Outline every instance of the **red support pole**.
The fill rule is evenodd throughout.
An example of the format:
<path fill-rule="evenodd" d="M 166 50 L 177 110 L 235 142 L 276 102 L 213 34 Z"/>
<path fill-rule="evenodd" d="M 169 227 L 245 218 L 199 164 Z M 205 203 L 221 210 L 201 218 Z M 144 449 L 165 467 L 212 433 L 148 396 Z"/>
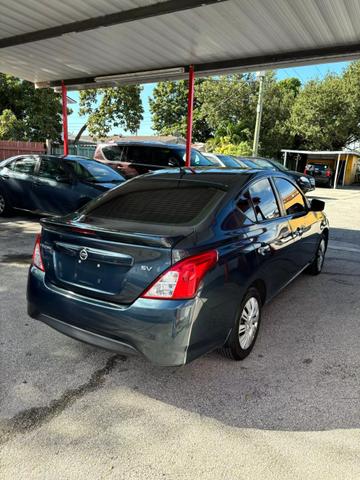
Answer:
<path fill-rule="evenodd" d="M 189 68 L 188 91 L 188 102 L 187 125 L 186 148 L 186 160 L 185 165 L 190 168 L 191 162 L 191 154 L 192 136 L 193 114 L 194 89 L 194 68 L 191 64 Z"/>
<path fill-rule="evenodd" d="M 68 132 L 67 111 L 67 88 L 63 80 L 62 82 L 62 111 L 63 133 L 63 152 L 64 156 L 68 155 Z"/>

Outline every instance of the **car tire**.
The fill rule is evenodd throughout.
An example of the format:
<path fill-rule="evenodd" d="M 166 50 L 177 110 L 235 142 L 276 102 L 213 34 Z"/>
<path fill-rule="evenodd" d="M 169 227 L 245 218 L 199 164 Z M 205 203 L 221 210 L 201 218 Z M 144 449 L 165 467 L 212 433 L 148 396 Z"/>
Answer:
<path fill-rule="evenodd" d="M 327 241 L 326 236 L 322 235 L 318 245 L 315 257 L 313 261 L 306 270 L 306 274 L 307 273 L 314 276 L 320 274 L 322 270 L 325 258 L 325 256 L 327 248 Z"/>
<path fill-rule="evenodd" d="M 261 296 L 256 288 L 251 287 L 245 295 L 242 301 L 236 317 L 234 327 L 225 345 L 220 349 L 220 353 L 227 358 L 237 361 L 245 359 L 250 353 L 256 341 L 260 325 L 262 304 Z"/>
<path fill-rule="evenodd" d="M 0 190 L 0 217 L 4 217 L 8 216 L 12 213 L 12 209 L 9 204 L 7 198 L 4 193 Z"/>

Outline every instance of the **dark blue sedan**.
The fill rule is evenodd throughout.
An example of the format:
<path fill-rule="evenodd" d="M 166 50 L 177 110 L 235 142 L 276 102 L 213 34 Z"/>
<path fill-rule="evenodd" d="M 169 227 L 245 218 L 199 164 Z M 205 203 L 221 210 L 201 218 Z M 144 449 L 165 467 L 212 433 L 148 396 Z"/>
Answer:
<path fill-rule="evenodd" d="M 325 203 L 314 198 L 310 203 L 295 183 L 281 172 L 247 170 L 201 169 L 171 169 L 138 177 L 109 192 L 72 215 L 41 220 L 42 232 L 37 238 L 29 274 L 27 297 L 29 315 L 76 339 L 120 352 L 138 352 L 156 364 L 169 366 L 182 365 L 218 347 L 231 359 L 241 360 L 249 354 L 255 343 L 260 323 L 262 307 L 304 270 L 315 275 L 321 272 L 329 235 L 328 223 L 323 211 Z"/>
<path fill-rule="evenodd" d="M 10 158 L 0 163 L 0 215 L 8 215 L 14 210 L 23 210 L 41 214 L 65 214 L 76 210 L 99 195 L 123 182 L 124 178 L 112 169 L 94 160 L 78 156 L 61 157 L 48 155 L 22 155 Z"/>

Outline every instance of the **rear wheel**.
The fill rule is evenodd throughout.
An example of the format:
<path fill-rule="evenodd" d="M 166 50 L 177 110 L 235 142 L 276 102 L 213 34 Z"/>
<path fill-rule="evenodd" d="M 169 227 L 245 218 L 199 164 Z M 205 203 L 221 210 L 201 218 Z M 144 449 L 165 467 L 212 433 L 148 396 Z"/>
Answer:
<path fill-rule="evenodd" d="M 0 191 L 0 217 L 3 216 L 8 216 L 11 212 L 11 208 L 9 204 L 8 203 L 7 199 L 4 194 Z"/>
<path fill-rule="evenodd" d="M 321 273 L 323 266 L 325 258 L 327 243 L 326 239 L 324 235 L 322 235 L 316 253 L 315 257 L 313 261 L 306 271 L 308 273 L 311 275 L 317 275 Z"/>
<path fill-rule="evenodd" d="M 260 295 L 257 289 L 252 286 L 247 292 L 240 306 L 239 312 L 237 316 L 233 330 L 227 342 L 220 351 L 225 356 L 236 361 L 245 359 L 250 353 L 256 341 L 257 336 L 261 319 L 261 312 L 262 304 Z"/>

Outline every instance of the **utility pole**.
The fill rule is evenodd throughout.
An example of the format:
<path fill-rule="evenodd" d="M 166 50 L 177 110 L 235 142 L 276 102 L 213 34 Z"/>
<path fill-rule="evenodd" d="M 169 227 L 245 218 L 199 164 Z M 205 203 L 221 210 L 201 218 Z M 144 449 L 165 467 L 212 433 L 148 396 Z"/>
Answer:
<path fill-rule="evenodd" d="M 259 141 L 262 115 L 263 105 L 264 87 L 264 83 L 265 71 L 257 71 L 256 76 L 259 80 L 259 91 L 257 108 L 256 113 L 256 121 L 254 135 L 253 147 L 252 156 L 256 157 L 258 154 Z"/>

